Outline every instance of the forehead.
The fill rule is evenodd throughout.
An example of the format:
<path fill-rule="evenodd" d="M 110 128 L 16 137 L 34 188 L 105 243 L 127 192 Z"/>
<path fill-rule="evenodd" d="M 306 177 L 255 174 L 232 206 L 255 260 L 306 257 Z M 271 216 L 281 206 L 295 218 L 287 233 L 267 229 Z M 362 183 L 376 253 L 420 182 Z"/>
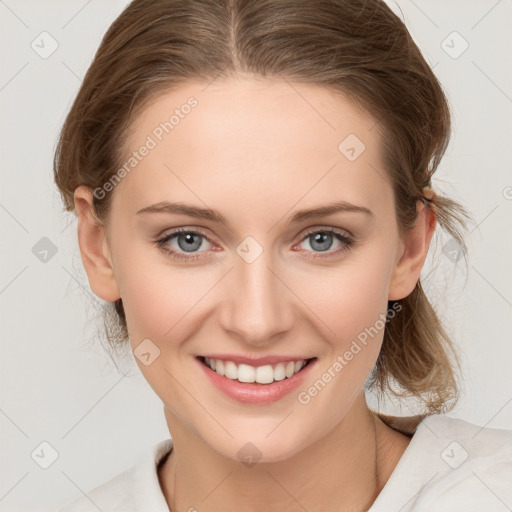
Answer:
<path fill-rule="evenodd" d="M 123 201 L 126 207 L 134 211 L 159 201 L 182 200 L 217 209 L 251 209 L 261 215 L 262 210 L 279 202 L 285 210 L 300 200 L 301 207 L 341 199 L 359 204 L 384 202 L 385 195 L 391 193 L 379 156 L 379 137 L 375 118 L 357 107 L 345 96 L 319 86 L 283 80 L 232 78 L 207 82 L 190 82 L 164 93 L 150 103 L 133 123 L 127 146 L 126 162 L 134 163 L 126 167 L 129 171 L 116 190 L 114 201 Z M 136 161 L 133 152 L 139 153 Z"/>

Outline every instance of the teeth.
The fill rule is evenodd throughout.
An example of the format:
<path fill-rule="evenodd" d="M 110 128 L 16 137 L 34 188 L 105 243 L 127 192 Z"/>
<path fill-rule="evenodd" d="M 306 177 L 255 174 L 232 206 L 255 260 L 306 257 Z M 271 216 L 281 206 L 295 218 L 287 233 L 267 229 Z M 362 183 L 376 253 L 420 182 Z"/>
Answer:
<path fill-rule="evenodd" d="M 238 367 L 238 372 L 237 377 L 240 382 L 251 383 L 255 382 L 256 376 L 256 370 L 254 367 L 244 364 L 240 364 Z"/>
<path fill-rule="evenodd" d="M 237 367 L 235 363 L 230 361 L 226 361 L 224 365 L 224 376 L 232 380 L 237 379 L 238 375 L 238 371 Z"/>
<path fill-rule="evenodd" d="M 274 382 L 274 374 L 273 369 L 271 365 L 265 365 L 256 368 L 256 376 L 255 380 L 257 383 L 266 384 Z"/>
<path fill-rule="evenodd" d="M 285 379 L 286 375 L 285 374 L 285 368 L 283 363 L 278 363 L 274 369 L 274 380 L 279 381 Z"/>
<path fill-rule="evenodd" d="M 292 361 L 284 363 L 279 363 L 274 366 L 270 365 L 255 367 L 245 364 L 237 364 L 232 361 L 225 361 L 216 359 L 204 358 L 205 363 L 218 374 L 226 377 L 232 380 L 237 380 L 244 383 L 255 383 L 266 384 L 292 377 L 296 373 L 300 371 L 306 364 L 306 360 Z"/>

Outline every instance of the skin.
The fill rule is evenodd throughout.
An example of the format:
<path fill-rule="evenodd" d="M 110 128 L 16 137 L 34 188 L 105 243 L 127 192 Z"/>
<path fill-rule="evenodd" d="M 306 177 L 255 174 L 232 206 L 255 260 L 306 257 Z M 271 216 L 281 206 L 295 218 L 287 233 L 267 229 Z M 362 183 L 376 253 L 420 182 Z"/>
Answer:
<path fill-rule="evenodd" d="M 234 510 L 303 511 L 366 510 L 380 492 L 410 441 L 370 413 L 362 388 L 380 352 L 383 329 L 306 406 L 297 401 L 297 392 L 307 390 L 364 329 L 374 325 L 387 308 L 387 301 L 404 298 L 412 292 L 419 278 L 436 224 L 434 212 L 418 201 L 418 221 L 402 240 L 396 223 L 393 193 L 380 159 L 377 121 L 343 96 L 317 86 L 244 76 L 216 80 L 210 84 L 190 82 L 155 99 L 134 122 L 127 147 L 137 149 L 167 115 L 193 95 L 199 103 L 115 188 L 107 226 L 98 225 L 93 219 L 91 189 L 78 187 L 74 200 L 79 215 L 78 238 L 83 261 L 93 293 L 109 302 L 122 297 L 133 351 L 146 338 L 157 346 L 161 354 L 148 366 L 135 359 L 146 379 L 163 402 L 166 421 L 175 447 L 159 471 L 160 485 L 172 511 L 188 511 L 192 506 L 202 511 Z M 299 390 L 272 404 L 243 404 L 230 399 L 213 387 L 198 368 L 195 356 L 211 352 L 243 354 L 250 356 L 279 355 L 318 357 L 315 367 Z M 179 226 L 207 235 L 193 261 L 174 260 L 153 242 Z M 179 201 L 218 211 L 226 218 L 226 224 L 169 213 L 137 214 L 140 209 L 163 201 Z M 292 225 L 287 222 L 296 211 L 342 200 L 367 207 L 374 213 L 340 212 Z M 345 246 L 334 237 L 328 251 L 321 251 L 307 232 L 311 229 L 334 229 L 352 236 L 355 244 L 339 252 Z M 351 132 L 366 144 L 364 152 L 352 163 L 337 148 Z M 254 238 L 264 251 L 254 262 L 248 264 L 235 250 L 248 235 Z M 236 452 L 250 441 L 262 452 L 260 461 L 250 468 L 240 462 Z M 175 238 L 166 244 L 186 255 Z"/>

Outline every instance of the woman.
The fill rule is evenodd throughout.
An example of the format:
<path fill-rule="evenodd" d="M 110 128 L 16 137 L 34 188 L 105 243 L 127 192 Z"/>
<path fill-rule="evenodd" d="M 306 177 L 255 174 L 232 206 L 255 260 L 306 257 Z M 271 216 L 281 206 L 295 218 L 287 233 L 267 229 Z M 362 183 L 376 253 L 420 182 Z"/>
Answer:
<path fill-rule="evenodd" d="M 162 401 L 170 435 L 138 464 L 61 509 L 65 512 L 82 510 L 173 511 L 267 510 L 350 511 L 502 510 L 511 505 L 512 433 L 480 427 L 442 415 L 457 401 L 456 356 L 449 339 L 421 287 L 420 276 L 437 223 L 448 232 L 465 254 L 462 230 L 467 213 L 459 204 L 433 191 L 430 182 L 449 141 L 450 115 L 443 91 L 400 19 L 381 1 L 242 0 L 210 1 L 135 0 L 127 6 L 106 34 L 62 129 L 55 160 L 55 178 L 67 210 L 77 212 L 80 252 L 92 291 L 115 309 L 122 334 L 111 343 L 129 343 L 142 373 Z M 370 389 L 416 398 L 423 406 L 422 414 L 407 418 L 391 418 L 369 408 L 365 392 Z"/>

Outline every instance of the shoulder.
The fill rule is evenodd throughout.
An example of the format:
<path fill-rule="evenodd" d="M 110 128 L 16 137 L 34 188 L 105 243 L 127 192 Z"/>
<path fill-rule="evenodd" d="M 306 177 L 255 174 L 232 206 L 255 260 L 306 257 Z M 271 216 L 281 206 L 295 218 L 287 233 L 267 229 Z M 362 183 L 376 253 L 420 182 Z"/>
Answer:
<path fill-rule="evenodd" d="M 461 475 L 504 464 L 509 466 L 509 471 L 512 463 L 512 430 L 489 428 L 485 426 L 479 426 L 460 419 L 452 418 L 445 416 L 437 415 L 426 418 L 423 422 L 423 431 L 419 439 L 422 443 L 432 444 L 441 450 L 440 454 L 441 458 L 449 469 L 458 470 Z M 447 473 L 458 474 L 455 470 Z"/>
<path fill-rule="evenodd" d="M 471 455 L 468 451 L 468 457 L 474 458 L 476 457 L 485 458 L 492 461 L 506 454 L 510 457 L 512 446 L 512 430 L 489 428 L 485 426 L 479 426 L 463 420 L 442 415 L 433 415 L 425 418 L 421 424 L 424 428 L 422 438 L 427 438 L 426 431 L 429 431 L 440 443 L 448 441 L 455 442 L 464 446 L 471 450 Z"/>
<path fill-rule="evenodd" d="M 463 420 L 441 415 L 425 417 L 418 426 L 406 450 L 371 511 L 379 512 L 392 502 L 403 512 L 424 512 L 434 510 L 440 512 L 458 510 L 496 512 L 509 510 L 512 505 L 512 430 L 493 429 L 479 426 Z"/>
<path fill-rule="evenodd" d="M 508 510 L 512 505 L 512 431 L 478 426 L 462 420 L 440 416 L 435 416 L 428 419 L 425 425 L 438 438 L 431 441 L 444 465 L 432 466 L 440 471 L 432 477 L 432 482 L 422 491 L 417 503 L 417 510 L 427 509 L 437 504 L 447 510 L 452 510 L 462 507 L 469 511 L 475 510 L 497 511 Z"/>
<path fill-rule="evenodd" d="M 168 508 L 159 484 L 157 468 L 160 461 L 172 448 L 172 439 L 166 439 L 153 446 L 138 460 L 136 464 L 100 485 L 84 493 L 80 496 L 70 501 L 55 512 L 96 512 L 100 510 L 112 512 L 137 512 L 145 510 L 168 512 Z"/>

